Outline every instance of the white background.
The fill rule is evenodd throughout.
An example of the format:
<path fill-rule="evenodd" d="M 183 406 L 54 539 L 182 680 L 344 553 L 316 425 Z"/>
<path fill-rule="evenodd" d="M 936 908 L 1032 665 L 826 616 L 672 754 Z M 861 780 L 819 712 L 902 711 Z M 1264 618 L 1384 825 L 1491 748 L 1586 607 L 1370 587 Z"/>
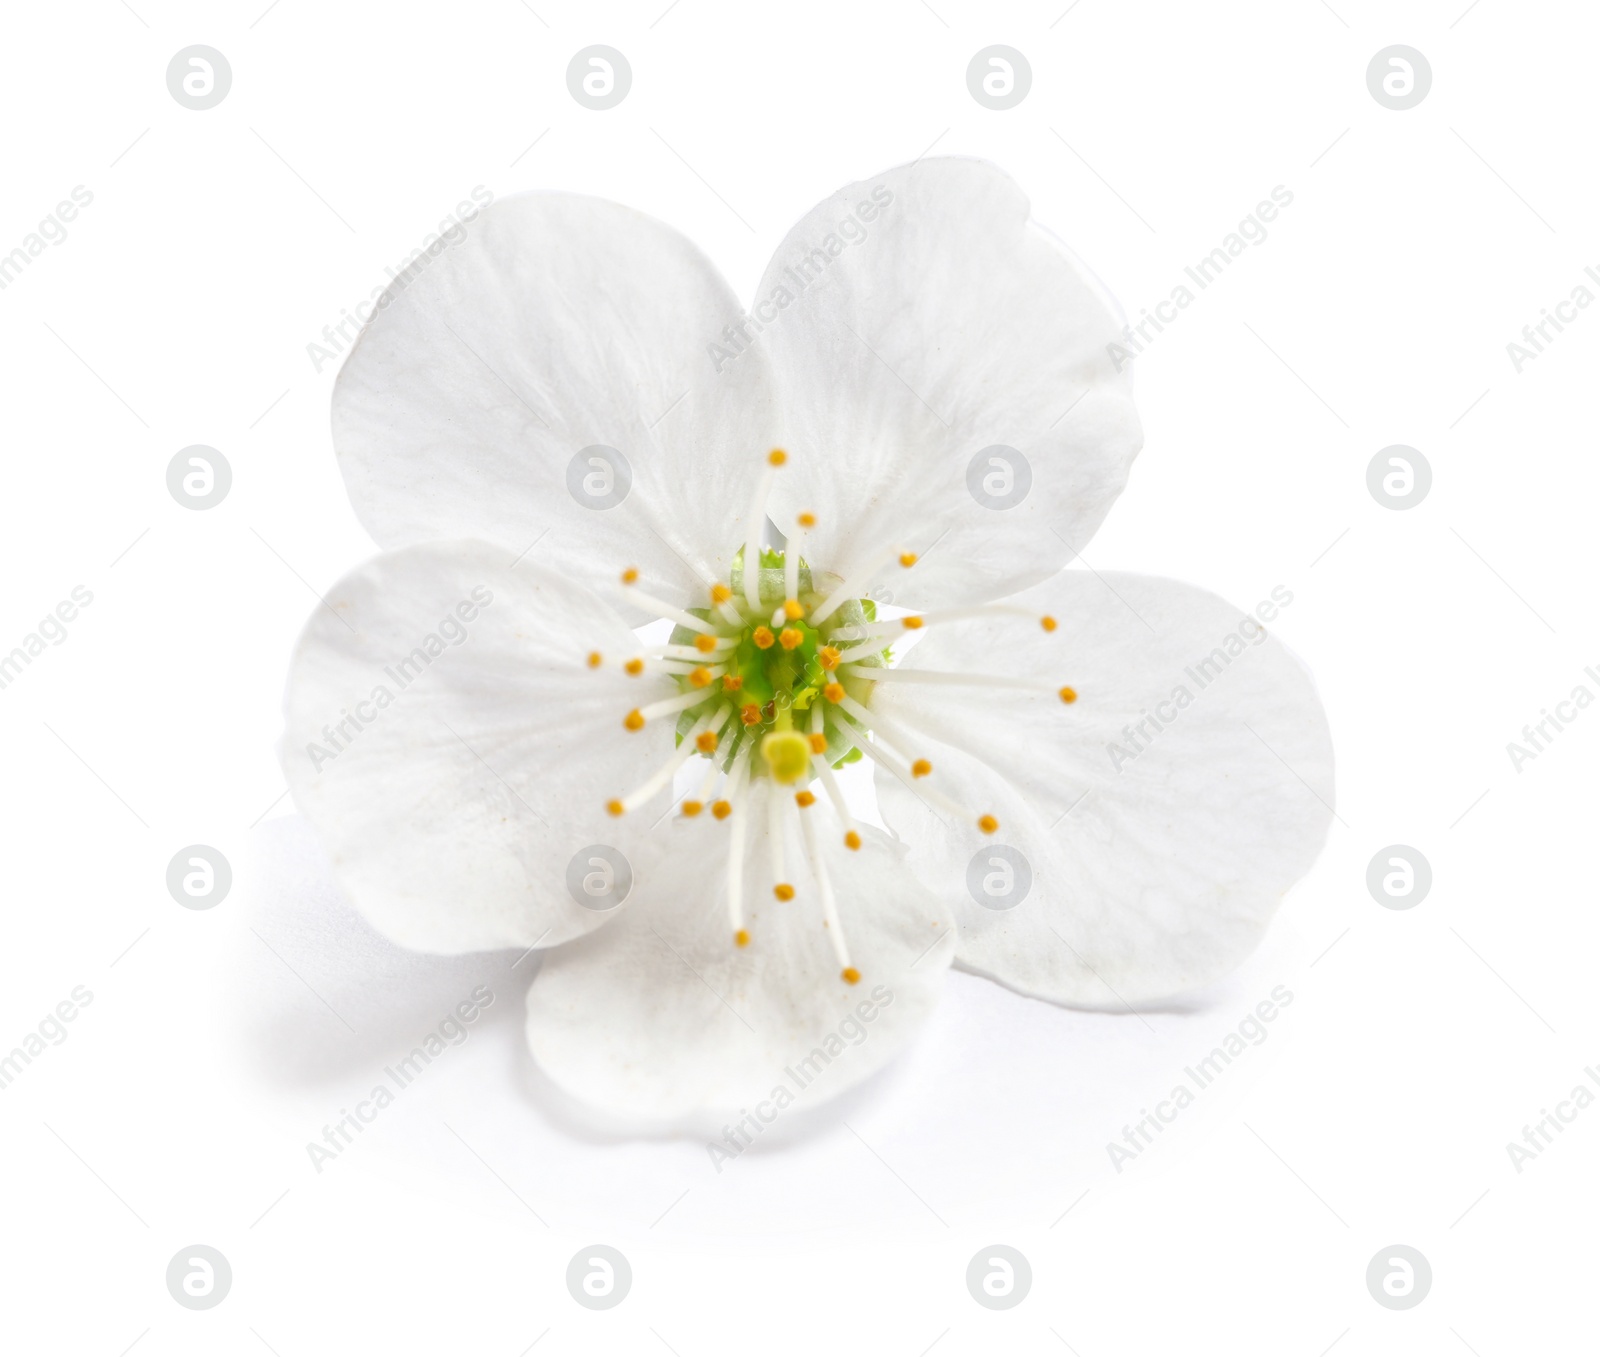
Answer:
<path fill-rule="evenodd" d="M 1517 373 L 1505 347 L 1600 264 L 1593 158 L 1600 23 L 1585 4 L 1275 0 L 1254 4 L 841 0 L 795 6 L 486 0 L 414 5 L 89 0 L 6 9 L 0 80 L 6 146 L 0 253 L 12 249 L 80 183 L 94 201 L 0 296 L 6 461 L 0 649 L 10 649 L 79 584 L 94 601 L 0 696 L 7 848 L 0 972 L 0 1051 L 82 985 L 94 1001 L 0 1096 L 0 1345 L 19 1354 L 644 1353 L 1034 1353 L 1513 1354 L 1582 1346 L 1592 1285 L 1600 1110 L 1587 1110 L 1519 1174 L 1505 1149 L 1598 1063 L 1591 708 L 1520 773 L 1505 746 L 1600 663 L 1592 606 L 1597 309 Z M 416 249 L 470 191 L 562 187 L 636 204 L 698 240 L 747 298 L 783 231 L 819 197 L 928 149 L 993 158 L 1137 317 L 1280 183 L 1295 196 L 1276 223 L 1137 363 L 1147 446 L 1088 561 L 1186 578 L 1249 608 L 1281 584 L 1295 594 L 1275 628 L 1318 675 L 1339 756 L 1339 820 L 1255 959 L 1217 990 L 1139 1016 L 1063 1012 L 958 973 L 920 1042 L 884 1079 L 715 1173 L 699 1142 L 596 1139 L 541 1082 L 520 1040 L 529 958 L 415 959 L 355 934 L 286 798 L 274 751 L 287 653 L 317 594 L 373 550 L 347 504 L 326 429 L 334 364 L 315 372 L 306 347 Z M 497 996 L 483 1022 L 319 1174 L 304 1147 L 478 982 Z M 1295 997 L 1272 1031 L 1120 1174 L 1105 1148 L 1277 984 Z M 168 859 L 190 843 L 215 844 L 235 866 L 234 892 L 210 912 L 180 910 L 164 887 Z M 579 1308 L 563 1282 L 573 1253 L 603 1241 L 632 1260 L 633 1292 L 605 1314 Z M 1029 1257 L 1034 1290 L 1010 1312 L 980 1309 L 963 1283 L 969 1258 L 998 1242 Z M 220 507 L 195 513 L 167 494 L 166 463 L 192 442 L 222 449 L 235 481 Z M 235 1281 L 217 1309 L 191 1313 L 166 1292 L 167 1260 L 196 1242 L 222 1250 Z M 1431 860 L 1433 891 L 1411 911 L 1380 909 L 1364 886 L 1368 860 L 1398 842 Z M 1435 1278 L 1421 1306 L 1394 1313 L 1367 1294 L 1368 1259 L 1395 1242 L 1422 1250 Z M 622 50 L 635 82 L 618 108 L 594 113 L 568 95 L 567 61 L 592 42 Z M 1435 479 L 1421 506 L 1395 513 L 1367 493 L 1366 464 L 1392 442 L 1421 449 Z M 1012 111 L 980 108 L 965 86 L 968 59 L 993 42 L 1026 54 L 1034 86 Z M 170 56 L 200 42 L 228 56 L 233 89 L 209 112 L 181 108 L 164 83 Z M 1427 99 L 1395 113 L 1368 94 L 1367 61 L 1394 42 L 1420 48 L 1434 70 Z"/>

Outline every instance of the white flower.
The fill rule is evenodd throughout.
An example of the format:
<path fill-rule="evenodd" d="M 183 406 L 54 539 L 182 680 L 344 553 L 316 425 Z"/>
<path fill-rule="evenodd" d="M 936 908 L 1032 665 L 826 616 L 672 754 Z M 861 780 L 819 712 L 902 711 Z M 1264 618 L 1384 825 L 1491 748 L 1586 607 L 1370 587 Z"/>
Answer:
<path fill-rule="evenodd" d="M 388 290 L 334 391 L 333 437 L 355 509 L 386 552 L 340 582 L 306 628 L 288 682 L 285 769 L 350 898 L 385 935 L 421 951 L 547 948 L 528 998 L 527 1039 L 548 1075 L 594 1105 L 653 1117 L 833 1095 L 889 1061 L 931 1009 L 951 960 L 1032 996 L 1096 1007 L 1140 1002 L 1203 983 L 1238 963 L 1320 847 L 1331 811 L 1333 759 L 1311 680 L 1259 623 L 1209 594 L 1166 580 L 1065 570 L 1119 493 L 1141 437 L 1126 381 L 1107 354 L 1120 329 L 1111 303 L 1075 259 L 1033 224 L 1017 186 L 981 161 L 928 159 L 842 190 L 807 214 L 776 252 L 748 316 L 702 254 L 668 227 L 606 201 L 541 192 L 501 202 Z M 852 821 L 829 766 L 856 749 L 874 760 L 881 812 L 899 839 Z M 792 549 L 748 573 L 769 516 Z M 632 628 L 654 617 L 676 622 L 672 642 L 645 646 Z M 874 595 L 910 612 L 906 621 L 877 621 Z M 676 774 L 696 777 L 672 815 Z M 885 647 L 917 639 L 885 670 Z"/>

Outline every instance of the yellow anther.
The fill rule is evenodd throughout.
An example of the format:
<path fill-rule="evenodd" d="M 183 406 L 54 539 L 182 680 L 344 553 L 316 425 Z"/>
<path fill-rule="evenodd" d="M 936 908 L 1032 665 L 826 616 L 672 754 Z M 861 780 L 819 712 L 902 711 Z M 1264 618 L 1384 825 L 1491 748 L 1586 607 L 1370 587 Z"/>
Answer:
<path fill-rule="evenodd" d="M 625 809 L 623 804 L 620 800 L 612 799 L 606 803 L 606 808 L 609 814 L 615 817 L 619 817 L 623 814 Z"/>
<path fill-rule="evenodd" d="M 804 633 L 796 628 L 785 628 L 780 634 L 778 639 L 783 649 L 791 651 L 798 647 L 804 640 Z"/>
<path fill-rule="evenodd" d="M 904 553 L 899 556 L 899 564 L 905 568 L 910 568 L 916 563 L 918 558 L 916 553 Z"/>
<path fill-rule="evenodd" d="M 811 752 L 816 755 L 825 754 L 827 746 L 827 738 L 825 734 L 819 732 L 810 734 L 809 741 Z"/>
<path fill-rule="evenodd" d="M 774 780 L 782 785 L 791 785 L 803 778 L 809 769 L 811 749 L 808 739 L 796 730 L 770 732 L 762 740 L 760 751 Z"/>
<path fill-rule="evenodd" d="M 630 731 L 637 731 L 645 725 L 645 719 L 640 711 L 636 709 L 629 712 L 624 721 L 624 727 Z"/>
<path fill-rule="evenodd" d="M 795 799 L 798 806 L 805 808 L 812 806 L 816 801 L 815 794 L 807 790 L 803 790 L 795 794 Z"/>
<path fill-rule="evenodd" d="M 913 777 L 920 778 L 931 774 L 932 770 L 932 766 L 931 762 L 925 759 L 917 759 L 911 766 L 911 770 Z"/>
<path fill-rule="evenodd" d="M 795 892 L 793 885 L 783 883 L 774 885 L 774 893 L 777 899 L 781 901 L 788 901 L 794 898 Z"/>
<path fill-rule="evenodd" d="M 696 636 L 694 643 L 695 648 L 702 653 L 709 653 L 716 648 L 717 638 L 711 634 L 701 633 Z"/>
<path fill-rule="evenodd" d="M 785 617 L 790 620 L 798 620 L 803 618 L 805 610 L 797 600 L 789 599 L 784 602 Z"/>
<path fill-rule="evenodd" d="M 748 727 L 761 723 L 761 710 L 758 704 L 751 703 L 742 707 L 740 714 L 742 723 Z"/>
<path fill-rule="evenodd" d="M 819 649 L 818 654 L 819 661 L 824 669 L 830 671 L 836 669 L 841 660 L 841 651 L 836 646 L 826 645 Z"/>
<path fill-rule="evenodd" d="M 731 804 L 725 800 L 719 800 L 712 804 L 712 812 L 715 818 L 719 820 L 726 819 L 731 812 Z"/>
<path fill-rule="evenodd" d="M 698 667 L 688 675 L 691 685 L 696 688 L 704 688 L 712 682 L 713 676 L 710 670 L 704 667 Z"/>
<path fill-rule="evenodd" d="M 742 676 L 734 674 L 725 674 L 722 678 L 722 686 L 725 692 L 735 692 L 741 690 L 743 683 Z"/>
<path fill-rule="evenodd" d="M 636 676 L 642 673 L 644 669 L 644 661 L 639 658 L 635 658 L 628 661 L 624 664 L 625 673 Z"/>
<path fill-rule="evenodd" d="M 860 979 L 860 973 L 855 967 L 846 967 L 841 972 L 841 977 L 848 985 L 854 985 L 858 983 Z"/>
<path fill-rule="evenodd" d="M 830 682 L 823 688 L 823 695 L 829 702 L 837 704 L 845 697 L 845 689 L 839 682 Z"/>
<path fill-rule="evenodd" d="M 708 755 L 716 751 L 719 741 L 718 733 L 714 731 L 708 730 L 700 733 L 696 738 L 696 746 L 699 751 Z"/>
<path fill-rule="evenodd" d="M 922 617 L 914 615 L 910 615 L 901 619 L 904 628 L 910 630 L 920 629 L 923 625 L 923 621 Z"/>
<path fill-rule="evenodd" d="M 714 583 L 711 588 L 711 598 L 713 603 L 719 605 L 728 601 L 732 598 L 732 592 L 730 587 L 722 583 Z"/>
<path fill-rule="evenodd" d="M 999 829 L 999 821 L 992 815 L 984 814 L 978 821 L 978 827 L 986 834 L 993 834 Z"/>
<path fill-rule="evenodd" d="M 750 637 L 756 647 L 763 650 L 768 649 L 774 644 L 776 638 L 770 629 L 764 625 L 756 628 Z"/>
<path fill-rule="evenodd" d="M 1040 624 L 1043 630 L 1048 633 L 1056 630 L 1058 625 L 1057 620 L 1052 616 L 1046 615 L 1041 617 Z"/>
<path fill-rule="evenodd" d="M 626 585 L 630 585 L 638 581 L 639 575 L 638 569 L 630 567 L 623 570 L 621 574 L 621 582 Z"/>
<path fill-rule="evenodd" d="M 858 851 L 861 846 L 861 838 L 858 832 L 851 830 L 846 833 L 844 840 L 846 847 L 853 851 Z"/>
<path fill-rule="evenodd" d="M 774 449 L 768 454 L 767 461 L 773 467 L 781 467 L 787 462 L 787 455 L 782 449 Z"/>
<path fill-rule="evenodd" d="M 686 817 L 693 817 L 698 815 L 703 809 L 703 803 L 693 800 L 683 801 L 681 808 L 682 814 Z"/>
<path fill-rule="evenodd" d="M 1059 696 L 1064 703 L 1071 703 L 1076 701 L 1078 696 L 1075 689 L 1069 686 L 1065 686 L 1059 690 Z"/>
<path fill-rule="evenodd" d="M 589 652 L 587 659 L 587 665 L 591 668 L 599 668 L 603 661 L 603 657 L 599 651 Z"/>
<path fill-rule="evenodd" d="M 814 527 L 817 521 L 815 515 L 809 512 L 803 512 L 798 515 L 797 522 L 800 527 L 808 529 Z"/>
<path fill-rule="evenodd" d="M 744 947 L 748 945 L 750 940 L 750 935 L 747 930 L 739 929 L 734 933 L 734 941 L 737 947 Z"/>

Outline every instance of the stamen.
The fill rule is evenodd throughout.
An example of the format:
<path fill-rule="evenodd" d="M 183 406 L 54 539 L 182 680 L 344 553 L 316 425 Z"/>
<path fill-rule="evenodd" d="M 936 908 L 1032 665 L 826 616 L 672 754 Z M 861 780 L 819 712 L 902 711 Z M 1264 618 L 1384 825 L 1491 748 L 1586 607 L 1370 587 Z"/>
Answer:
<path fill-rule="evenodd" d="M 633 676 L 636 676 L 642 673 L 645 667 L 643 659 L 639 658 L 635 658 L 625 662 L 623 667 L 626 673 Z"/>
<path fill-rule="evenodd" d="M 805 529 L 809 529 L 815 526 L 817 521 L 815 515 L 809 512 L 803 512 L 798 515 L 797 520 L 799 526 Z"/>
<path fill-rule="evenodd" d="M 804 607 L 793 597 L 788 597 L 783 606 L 784 617 L 789 620 L 801 620 L 804 616 Z"/>
<path fill-rule="evenodd" d="M 603 661 L 601 653 L 597 651 L 588 653 L 586 664 L 591 668 L 599 668 Z"/>
<path fill-rule="evenodd" d="M 708 634 L 703 633 L 694 640 L 694 650 L 700 653 L 708 655 L 717 650 L 729 648 L 734 642 L 734 638 L 721 638 Z"/>
<path fill-rule="evenodd" d="M 837 668 L 841 661 L 842 654 L 839 648 L 830 644 L 820 647 L 818 651 L 818 659 L 823 669 L 831 671 Z"/>
<path fill-rule="evenodd" d="M 630 714 L 629 721 L 635 715 L 639 716 L 641 726 L 647 721 L 689 709 L 708 701 L 717 694 L 713 691 L 692 691 L 673 698 L 658 701 Z M 638 729 L 638 726 L 629 725 L 628 729 Z"/>
<path fill-rule="evenodd" d="M 1019 676 L 937 671 L 901 667 L 859 666 L 846 664 L 841 671 L 844 675 L 873 681 L 895 681 L 939 685 L 963 685 L 1000 688 L 1058 694 L 1064 702 L 1075 700 L 1076 694 L 1071 688 L 1061 689 L 1049 682 L 1025 678 Z M 1067 692 L 1073 692 L 1073 698 L 1065 697 Z"/>
<path fill-rule="evenodd" d="M 813 626 L 818 626 L 847 600 L 859 597 L 863 591 L 863 587 L 891 560 L 900 554 L 900 547 L 891 547 L 882 550 L 872 556 L 853 574 L 845 579 L 812 614 L 811 621 Z"/>
<path fill-rule="evenodd" d="M 808 859 L 817 883 L 824 916 L 824 925 L 828 932 L 843 979 L 852 984 L 859 980 L 859 975 L 850 964 L 850 957 L 838 913 L 837 904 L 823 859 L 817 848 L 816 837 L 812 822 L 814 817 L 801 815 L 800 822 Z"/>
<path fill-rule="evenodd" d="M 1057 629 L 1058 624 L 1055 618 L 1049 615 L 1045 615 L 1040 618 L 1040 624 L 1043 630 L 1048 633 L 1053 632 Z"/>
<path fill-rule="evenodd" d="M 912 772 L 868 739 L 866 731 L 859 728 L 847 717 L 841 716 L 841 722 L 859 736 L 855 743 L 866 756 L 895 775 L 900 781 L 924 801 L 938 806 L 959 821 L 971 823 L 973 818 L 967 809 L 932 786 L 915 786 Z M 993 833 L 998 827 L 998 822 L 991 816 L 978 817 L 977 824 L 986 834 Z"/>
<path fill-rule="evenodd" d="M 725 692 L 736 692 L 743 688 L 743 676 L 732 674 L 723 674 L 722 679 L 722 686 Z"/>
<path fill-rule="evenodd" d="M 744 725 L 749 727 L 761 724 L 761 709 L 758 704 L 750 703 L 741 708 L 741 719 Z"/>
<path fill-rule="evenodd" d="M 798 602 L 799 586 L 799 570 L 803 533 L 791 535 L 785 549 L 785 613 L 788 618 L 795 620 L 804 614 Z M 806 515 L 800 515 L 800 527 L 804 530 Z"/>
<path fill-rule="evenodd" d="M 621 581 L 624 585 L 631 585 L 637 582 L 640 576 L 640 573 L 637 568 L 630 567 L 623 570 L 620 577 Z"/>
<path fill-rule="evenodd" d="M 667 644 L 649 648 L 642 652 L 644 657 L 702 663 L 711 652 L 725 652 L 737 644 L 737 637 L 716 637 L 701 635 L 695 638 L 695 643 L 691 645 Z"/>
<path fill-rule="evenodd" d="M 716 631 L 710 624 L 680 608 L 665 602 L 651 595 L 635 590 L 630 590 L 628 595 L 629 601 L 685 628 L 703 635 L 715 637 Z"/>
<path fill-rule="evenodd" d="M 792 899 L 795 893 L 793 886 L 787 883 L 785 865 L 785 828 L 783 820 L 783 800 L 775 786 L 769 786 L 767 794 L 768 832 L 772 858 L 773 888 L 776 898 L 785 901 Z"/>
<path fill-rule="evenodd" d="M 848 808 L 845 799 L 832 770 L 825 760 L 818 760 L 814 766 L 827 795 L 846 831 L 844 840 L 847 847 L 854 851 L 860 848 L 861 840 L 856 823 Z"/>
<path fill-rule="evenodd" d="M 681 805 L 680 809 L 683 816 L 689 818 L 697 816 L 703 808 L 703 802 L 696 800 L 685 800 Z"/>
<path fill-rule="evenodd" d="M 699 752 L 708 755 L 712 754 L 717 750 L 719 731 L 705 730 L 696 737 L 695 745 Z"/>
<path fill-rule="evenodd" d="M 624 720 L 624 725 L 627 730 L 636 732 L 644 727 L 645 718 L 637 708 L 628 713 Z"/>
<path fill-rule="evenodd" d="M 744 595 L 748 607 L 753 611 L 760 610 L 760 557 L 762 532 L 766 521 L 766 510 L 777 470 L 788 459 L 782 450 L 775 449 L 767 456 L 767 465 L 760 474 L 752 501 L 747 528 L 742 570 Z"/>
<path fill-rule="evenodd" d="M 775 638 L 773 633 L 767 626 L 759 626 L 751 633 L 751 640 L 757 648 L 764 650 L 768 649 L 774 644 Z"/>
<path fill-rule="evenodd" d="M 731 715 L 731 708 L 725 706 L 719 711 L 705 715 L 690 732 L 691 738 L 685 740 L 659 768 L 636 789 L 620 800 L 621 810 L 612 810 L 611 814 L 621 814 L 638 808 L 671 782 L 678 769 L 696 752 L 696 740 L 703 733 L 712 733 L 713 725 L 719 732 Z M 608 809 L 617 803 L 608 803 Z"/>
<path fill-rule="evenodd" d="M 804 642 L 804 633 L 797 628 L 785 628 L 780 634 L 778 640 L 784 650 L 792 651 Z"/>
<path fill-rule="evenodd" d="M 1064 686 L 1059 691 L 1059 695 L 1063 703 L 1071 704 L 1077 700 L 1077 694 L 1076 690 L 1069 686 Z"/>
<path fill-rule="evenodd" d="M 794 798 L 798 806 L 802 808 L 808 808 L 814 804 L 816 800 L 815 794 L 806 789 L 796 793 Z"/>
<path fill-rule="evenodd" d="M 691 671 L 688 676 L 690 684 L 696 688 L 704 688 L 712 682 L 714 676 L 711 669 L 704 667 L 700 667 Z"/>
<path fill-rule="evenodd" d="M 845 694 L 837 701 L 837 705 L 854 717 L 866 729 L 876 732 L 881 740 L 892 750 L 910 762 L 915 756 L 909 751 L 911 736 L 904 728 L 879 713 L 872 712 L 854 699 Z"/>
<path fill-rule="evenodd" d="M 743 926 L 743 865 L 745 808 L 747 801 L 745 783 L 750 761 L 746 758 L 735 763 L 730 773 L 728 802 L 719 802 L 718 806 L 731 803 L 731 840 L 728 862 L 728 901 L 729 921 L 737 940 L 742 933 L 748 942 Z"/>
<path fill-rule="evenodd" d="M 846 696 L 846 692 L 842 685 L 837 682 L 831 682 L 824 686 L 823 695 L 830 703 L 839 704 Z"/>
<path fill-rule="evenodd" d="M 898 559 L 900 565 L 904 568 L 909 568 L 915 565 L 918 559 L 917 554 L 908 552 L 900 555 Z"/>
<path fill-rule="evenodd" d="M 842 628 L 834 633 L 834 638 L 852 640 L 895 634 L 897 628 L 917 629 L 925 625 L 932 625 L 962 620 L 1001 616 L 1036 617 L 1031 611 L 1016 605 L 998 603 L 931 611 L 918 615 L 911 615 L 890 621 Z"/>
<path fill-rule="evenodd" d="M 926 759 L 918 759 L 912 763 L 911 770 L 913 777 L 920 778 L 930 775 L 933 770 L 931 762 Z"/>

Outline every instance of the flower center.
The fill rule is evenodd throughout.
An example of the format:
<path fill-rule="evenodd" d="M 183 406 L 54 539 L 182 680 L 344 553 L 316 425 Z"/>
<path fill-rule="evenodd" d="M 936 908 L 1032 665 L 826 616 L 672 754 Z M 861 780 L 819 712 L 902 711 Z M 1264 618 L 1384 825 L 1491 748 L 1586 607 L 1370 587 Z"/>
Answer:
<path fill-rule="evenodd" d="M 731 829 L 726 903 L 735 946 L 748 946 L 752 937 L 745 925 L 746 829 L 752 815 L 765 814 L 772 893 L 781 902 L 797 895 L 788 871 L 791 828 L 797 823 L 817 902 L 846 984 L 859 982 L 840 923 L 832 884 L 817 843 L 814 781 L 827 796 L 851 851 L 863 841 L 833 773 L 865 756 L 910 786 L 937 812 L 992 836 L 1000 827 L 993 814 L 974 814 L 929 781 L 934 766 L 921 752 L 933 731 L 909 729 L 871 708 L 873 689 L 881 681 L 902 680 L 1047 690 L 1071 704 L 1077 692 L 1023 676 L 939 673 L 891 668 L 893 639 L 928 624 L 1003 613 L 1033 618 L 1048 632 L 1056 631 L 1056 620 L 1003 604 L 937 611 L 882 621 L 864 589 L 888 567 L 913 568 L 918 557 L 897 546 L 878 552 L 844 580 L 814 574 L 802 551 L 815 516 L 803 512 L 782 553 L 760 547 L 760 532 L 773 482 L 788 456 L 774 449 L 758 477 L 747 540 L 734 558 L 728 581 L 707 581 L 708 603 L 681 609 L 638 588 L 639 572 L 629 567 L 620 575 L 631 602 L 676 624 L 666 644 L 624 663 L 628 674 L 667 676 L 677 692 L 629 711 L 622 722 L 629 732 L 669 716 L 676 722 L 676 748 L 670 758 L 635 790 L 606 804 L 616 816 L 638 808 L 671 784 L 679 771 L 697 755 L 706 765 L 700 784 L 679 806 L 683 817 L 694 818 L 706 807 Z M 597 652 L 587 658 L 592 669 L 605 662 Z"/>

